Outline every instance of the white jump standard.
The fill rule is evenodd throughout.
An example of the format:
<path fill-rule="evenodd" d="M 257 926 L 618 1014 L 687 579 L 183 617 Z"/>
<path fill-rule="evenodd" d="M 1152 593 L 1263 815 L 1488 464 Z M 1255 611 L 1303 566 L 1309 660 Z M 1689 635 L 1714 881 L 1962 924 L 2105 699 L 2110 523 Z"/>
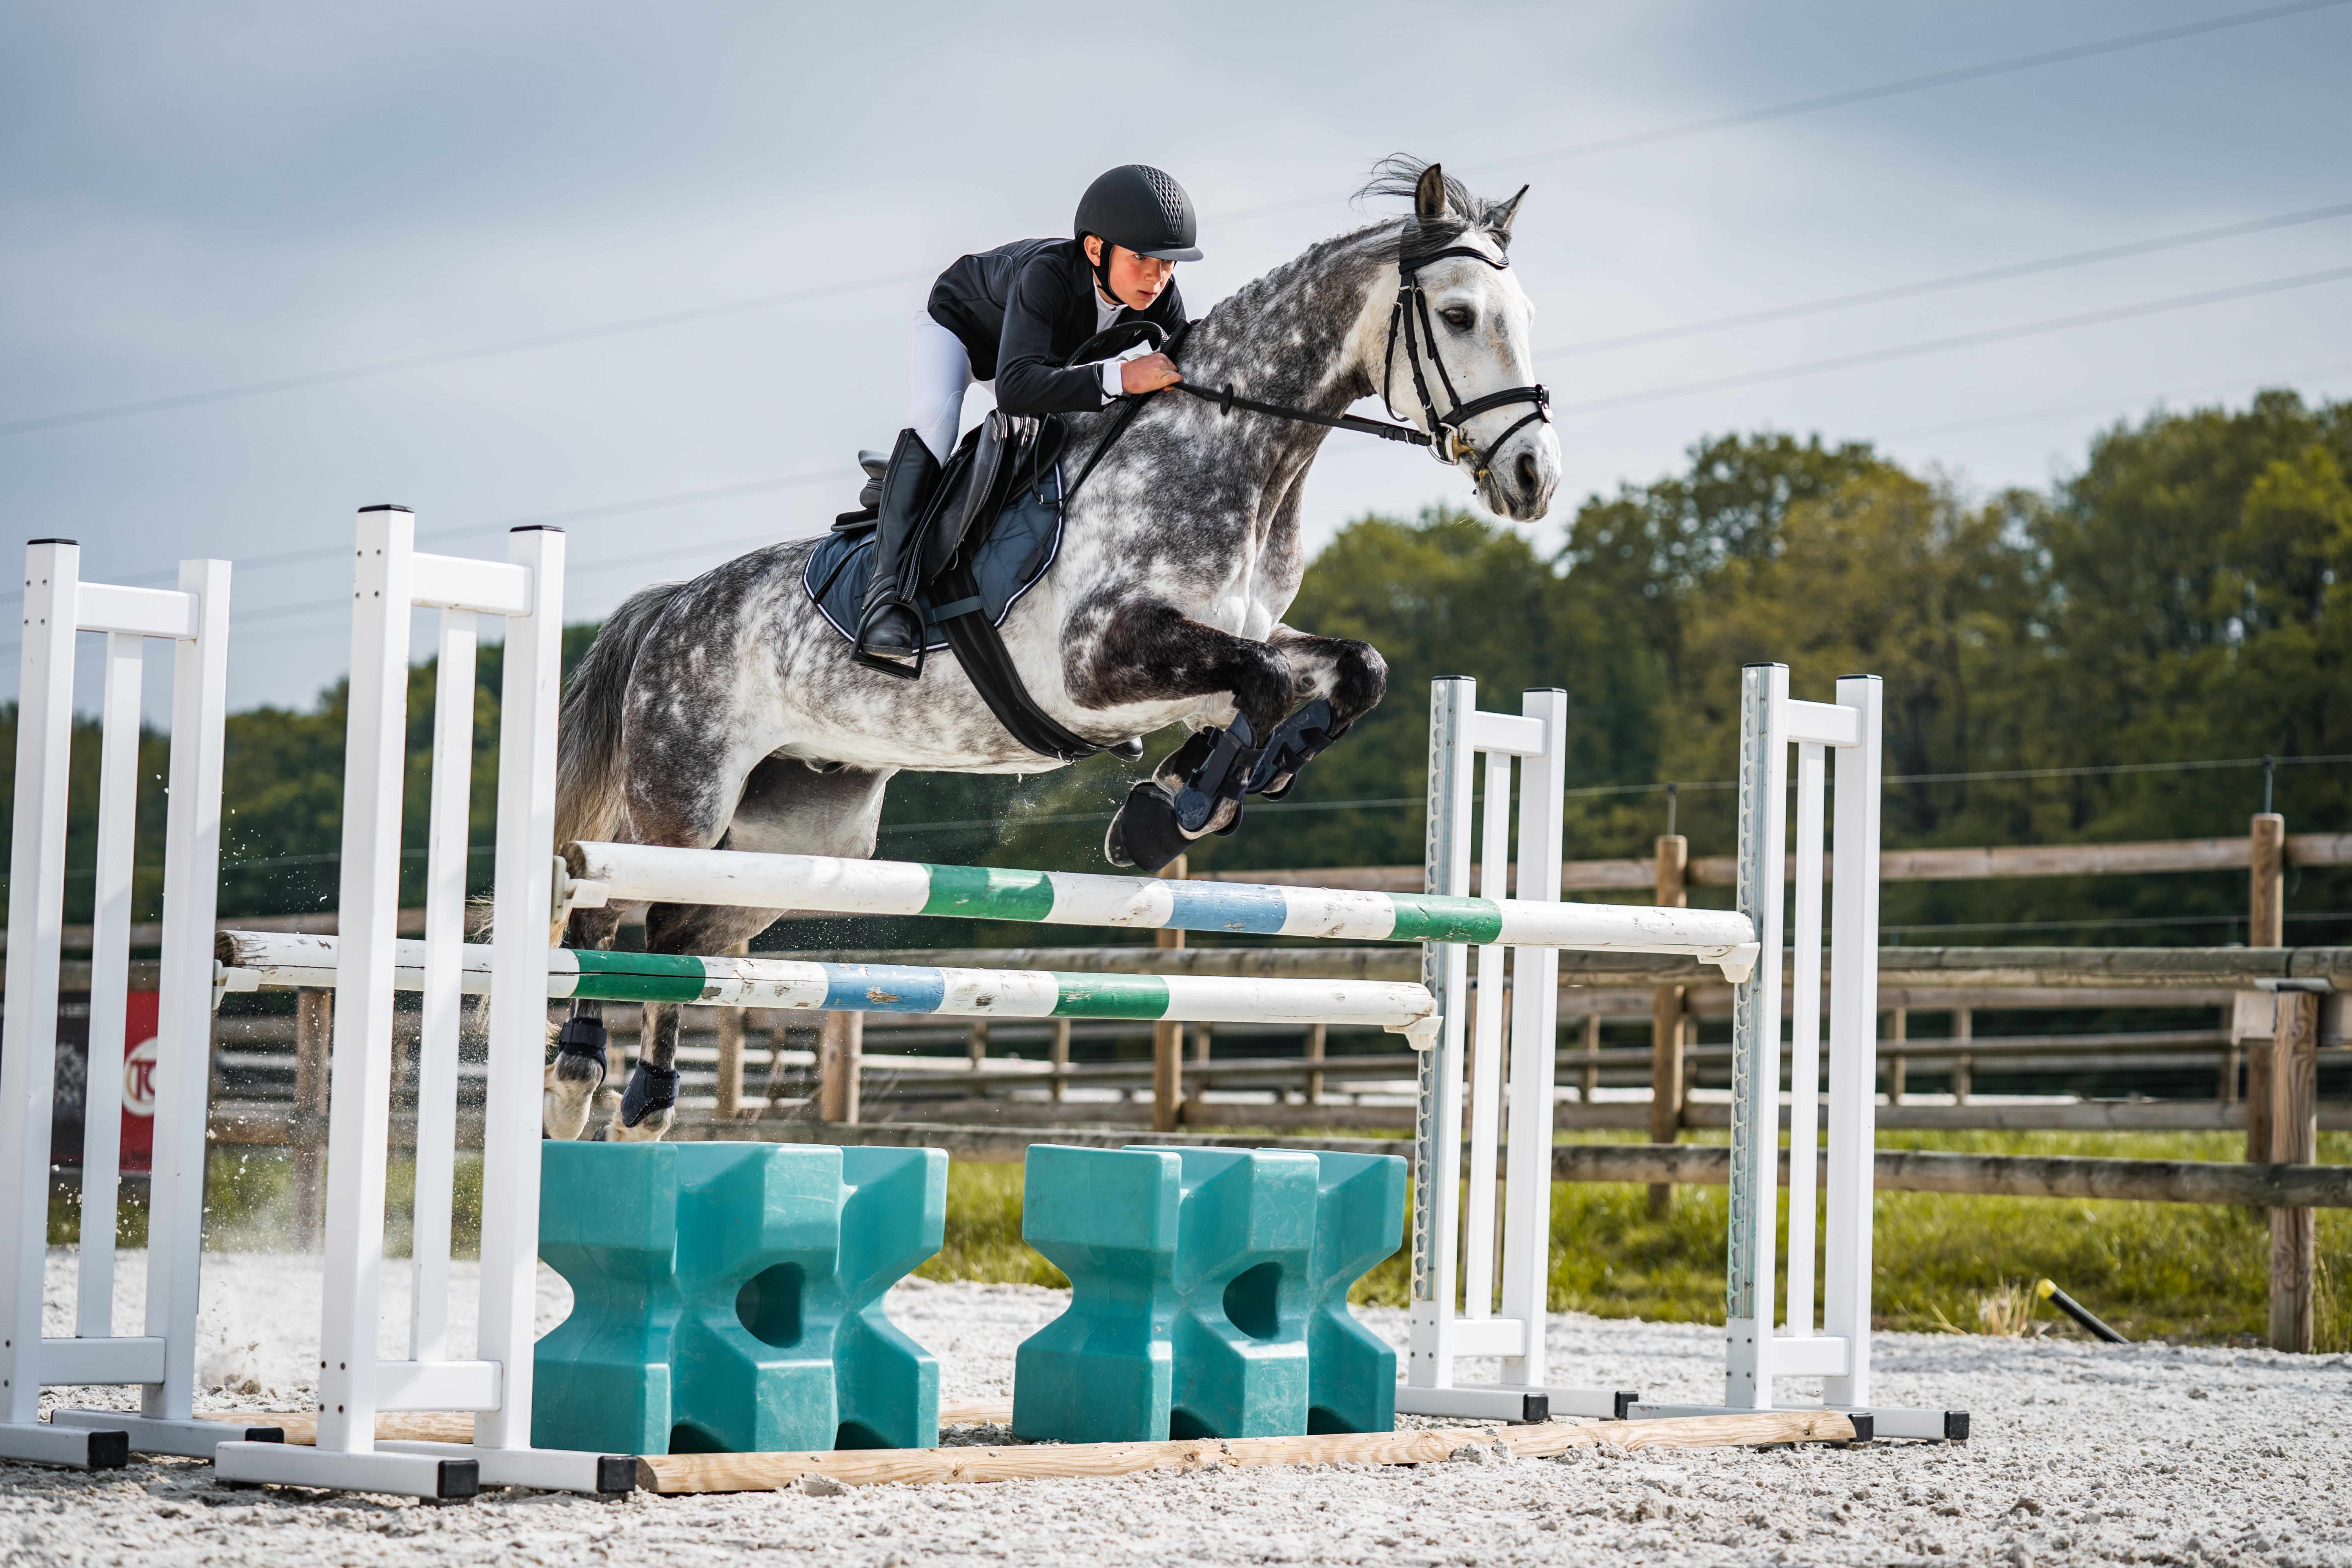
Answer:
<path fill-rule="evenodd" d="M 226 1441 L 215 1451 L 221 1479 L 455 1499 L 494 1484 L 592 1492 L 630 1489 L 633 1458 L 530 1447 L 541 1108 L 564 537 L 553 529 L 515 529 L 507 563 L 422 554 L 414 549 L 414 518 L 404 507 L 363 510 L 356 546 L 330 1135 L 327 1241 L 316 1447 Z M 472 1358 L 452 1357 L 447 1342 L 448 1224 L 455 1151 L 457 1021 L 461 982 L 477 618 L 483 614 L 505 617 L 483 1159 L 478 1340 Z M 413 1306 L 408 1355 L 378 1360 L 389 1110 L 411 615 L 414 606 L 440 608 L 419 1055 Z M 472 1411 L 473 1443 L 377 1441 L 378 1411 Z"/>
<path fill-rule="evenodd" d="M 1871 1414 L 1877 1436 L 1958 1440 L 1969 1434 L 1967 1412 L 1885 1406 L 1873 1402 L 1870 1379 L 1882 716 L 1882 683 L 1872 675 L 1841 678 L 1832 705 L 1791 700 L 1787 666 L 1763 663 L 1742 670 L 1737 900 L 1768 955 L 1782 951 L 1789 746 L 1797 747 L 1794 928 L 1790 967 L 1789 1265 L 1784 1326 L 1775 1332 L 1774 1268 L 1779 1196 L 1781 964 L 1763 962 L 1735 994 L 1731 1180 L 1727 1248 L 1726 1395 L 1722 1405 L 1635 1404 L 1632 1418 L 1820 1408 Z M 1831 868 L 1826 1219 L 1821 1325 L 1817 1330 L 1812 1295 L 1820 1113 L 1822 884 Z M 1775 1379 L 1823 1378 L 1821 1405 L 1778 1399 Z M 1835 752 L 1834 857 L 1824 859 L 1824 763 Z"/>
<path fill-rule="evenodd" d="M 25 577 L 5 1034 L 0 1042 L 0 1457 L 66 1465 L 120 1467 L 131 1451 L 209 1457 L 225 1428 L 192 1419 L 207 1107 L 230 567 L 223 561 L 183 561 L 175 590 L 82 583 L 75 542 L 42 539 L 28 545 Z M 89 1022 L 79 1273 L 73 1337 L 44 1338 L 42 1325 L 77 632 L 105 632 L 98 836 Z M 117 1336 L 112 1330 L 122 1069 L 139 771 L 142 668 L 149 638 L 173 647 L 172 714 L 144 1333 Z M 58 1411 L 48 1424 L 37 1420 L 43 1385 L 138 1385 L 140 1413 Z"/>

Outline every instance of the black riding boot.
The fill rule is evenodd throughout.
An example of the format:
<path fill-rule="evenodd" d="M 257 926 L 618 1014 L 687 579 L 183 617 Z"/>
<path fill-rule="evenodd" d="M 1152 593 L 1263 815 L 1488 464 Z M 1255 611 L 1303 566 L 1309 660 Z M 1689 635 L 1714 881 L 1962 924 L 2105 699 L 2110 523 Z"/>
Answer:
<path fill-rule="evenodd" d="M 942 469 L 915 430 L 901 430 L 882 479 L 871 574 L 862 607 L 856 653 L 861 661 L 911 679 L 916 675 L 922 640 L 921 621 L 914 605 L 917 528 Z"/>

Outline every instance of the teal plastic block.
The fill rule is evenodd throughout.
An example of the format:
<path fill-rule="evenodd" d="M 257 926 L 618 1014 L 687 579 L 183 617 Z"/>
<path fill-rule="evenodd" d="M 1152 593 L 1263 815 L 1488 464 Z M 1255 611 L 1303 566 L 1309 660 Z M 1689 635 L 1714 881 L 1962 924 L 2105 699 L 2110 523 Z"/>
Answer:
<path fill-rule="evenodd" d="M 947 1155 L 939 1150 L 714 1143 L 549 1142 L 542 1143 L 541 1256 L 573 1287 L 573 1312 L 536 1345 L 531 1440 L 536 1447 L 644 1454 L 932 1447 L 938 1439 L 937 1363 L 886 1319 L 880 1299 L 888 1287 L 938 1251 L 943 1237 Z"/>
<path fill-rule="evenodd" d="M 1317 1433 L 1392 1431 L 1397 1370 L 1395 1351 L 1360 1323 L 1347 1306 L 1348 1290 L 1370 1269 L 1395 1254 L 1402 1243 L 1407 1174 L 1406 1162 L 1392 1156 L 1318 1152 L 1319 1173 L 1314 1242 L 1306 1284 L 1308 1310 L 1307 1331 L 1310 1385 L 1307 1431 Z"/>
<path fill-rule="evenodd" d="M 1316 1431 L 1389 1430 L 1393 1425 L 1394 1354 L 1353 1321 L 1344 1299 L 1356 1277 L 1394 1251 L 1402 1235 L 1404 1168 L 1402 1159 L 1282 1151 L 1130 1148 L 1114 1151 L 1034 1144 L 1027 1152 L 1024 1237 L 1072 1279 L 1071 1307 L 1017 1350 L 1013 1429 L 1022 1437 L 1076 1442 L 1283 1436 Z"/>

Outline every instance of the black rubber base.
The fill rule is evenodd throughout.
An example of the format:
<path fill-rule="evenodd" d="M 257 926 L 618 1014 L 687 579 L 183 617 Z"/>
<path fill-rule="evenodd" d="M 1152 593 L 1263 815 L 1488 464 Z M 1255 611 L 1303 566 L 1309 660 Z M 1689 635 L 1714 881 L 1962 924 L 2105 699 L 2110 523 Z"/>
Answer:
<path fill-rule="evenodd" d="M 127 1467 L 130 1450 L 128 1432 L 116 1430 L 90 1430 L 88 1436 L 86 1453 L 88 1467 L 92 1469 L 121 1469 Z"/>
<path fill-rule="evenodd" d="M 597 1463 L 596 1489 L 599 1495 L 617 1495 L 634 1491 L 637 1486 L 637 1461 L 635 1456 L 620 1455 L 599 1456 Z"/>

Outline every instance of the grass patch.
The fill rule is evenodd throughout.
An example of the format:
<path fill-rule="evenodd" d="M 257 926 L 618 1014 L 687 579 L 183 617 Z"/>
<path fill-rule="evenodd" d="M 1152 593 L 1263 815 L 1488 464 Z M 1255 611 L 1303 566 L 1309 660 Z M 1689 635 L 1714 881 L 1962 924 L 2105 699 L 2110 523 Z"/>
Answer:
<path fill-rule="evenodd" d="M 1906 1330 L 1977 1329 L 1980 1305 L 2010 1281 L 2050 1277 L 2127 1335 L 2208 1341 L 2263 1339 L 2267 1326 L 2267 1225 L 2263 1211 L 2184 1205 L 2095 1202 L 1916 1193 L 1879 1193 L 1874 1228 L 1874 1300 L 1878 1326 Z M 1667 1216 L 1652 1219 L 1644 1186 L 1609 1184 L 1553 1184 L 1550 1307 L 1607 1317 L 1721 1323 L 1724 1313 L 1727 1190 L 1684 1186 Z M 1020 1240 L 1021 1167 L 959 1162 L 950 1168 L 946 1247 L 919 1272 L 924 1277 L 1062 1285 L 1062 1275 Z M 2243 1158 L 2242 1133 L 1888 1133 L 1880 1146 L 1973 1152 L 2229 1160 Z M 2341 1284 L 2352 1272 L 2352 1210 L 2318 1211 L 2321 1270 L 2319 1348 L 2352 1350 L 2352 1304 Z M 1356 1302 L 1402 1307 L 1409 1297 L 1407 1260 L 1402 1252 L 1366 1275 L 1349 1294 Z M 2328 1163 L 2352 1160 L 2352 1135 L 2324 1134 L 2319 1157 Z M 2032 1320 L 2065 1334 L 2078 1331 L 2046 1305 Z"/>

